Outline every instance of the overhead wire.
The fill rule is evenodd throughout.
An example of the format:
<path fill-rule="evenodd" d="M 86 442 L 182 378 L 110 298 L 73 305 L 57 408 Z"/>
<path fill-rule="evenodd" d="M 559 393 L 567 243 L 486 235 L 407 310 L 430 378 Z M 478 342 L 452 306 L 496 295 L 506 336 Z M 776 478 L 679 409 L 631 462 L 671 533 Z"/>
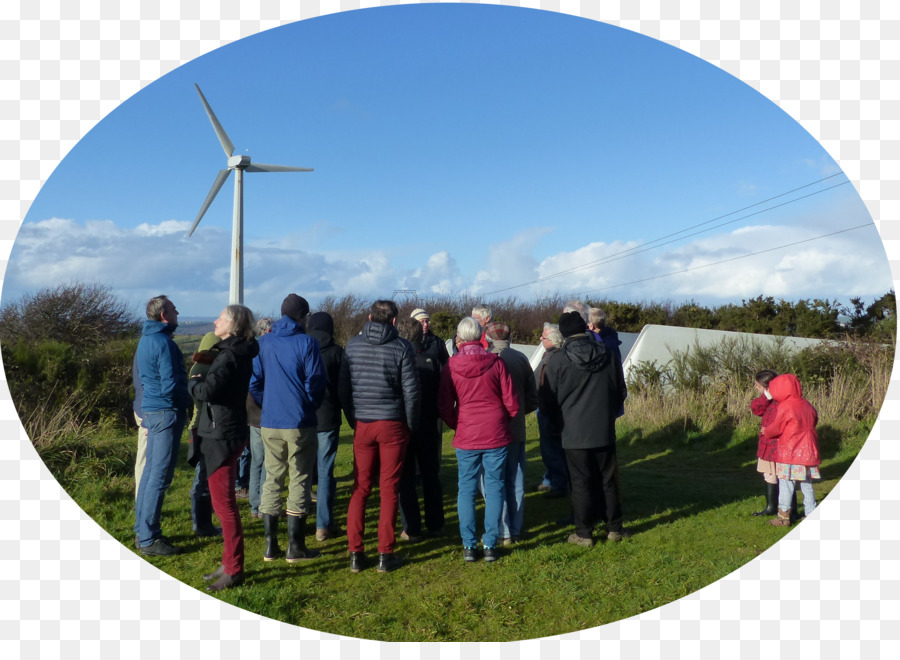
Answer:
<path fill-rule="evenodd" d="M 615 284 L 582 292 L 576 295 L 584 296 L 588 294 L 629 285 L 642 283 L 675 275 L 683 274 L 689 272 L 727 263 L 806 243 L 863 228 L 868 227 L 874 227 L 873 223 L 866 223 L 856 226 L 847 228 L 830 233 L 762 250 L 755 252 L 726 259 L 716 262 L 701 265 L 681 270 L 623 283 Z"/>
<path fill-rule="evenodd" d="M 847 184 L 849 180 L 767 208 L 728 221 L 684 236 L 678 236 L 693 229 L 718 221 L 727 217 L 747 210 L 842 175 L 844 175 L 840 172 L 782 193 L 753 204 L 706 221 L 690 226 L 678 231 L 652 240 L 634 247 L 549 275 L 515 285 L 499 289 L 481 294 L 486 296 L 542 282 L 596 266 L 620 260 L 629 257 L 716 229 L 805 199 Z M 662 243 L 658 242 L 676 236 L 673 240 Z"/>

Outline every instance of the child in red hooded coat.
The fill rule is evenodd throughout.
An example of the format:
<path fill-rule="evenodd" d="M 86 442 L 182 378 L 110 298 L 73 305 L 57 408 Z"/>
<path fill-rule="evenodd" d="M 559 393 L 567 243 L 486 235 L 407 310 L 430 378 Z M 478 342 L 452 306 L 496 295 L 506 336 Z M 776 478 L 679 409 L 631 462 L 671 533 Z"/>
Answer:
<path fill-rule="evenodd" d="M 813 479 L 821 479 L 818 468 L 820 458 L 817 434 L 815 430 L 818 418 L 815 408 L 802 397 L 802 390 L 799 380 L 793 374 L 784 374 L 773 379 L 769 384 L 768 390 L 778 405 L 775 419 L 761 430 L 768 438 L 778 438 L 777 473 L 779 480 L 779 505 L 778 516 L 769 523 L 778 526 L 790 526 L 791 501 L 799 482 L 804 498 L 804 508 L 807 515 L 815 509 L 816 503 L 812 485 Z"/>
<path fill-rule="evenodd" d="M 766 508 L 751 514 L 755 516 L 768 516 L 777 514 L 779 489 L 777 474 L 777 451 L 778 443 L 777 439 L 769 438 L 760 429 L 757 453 L 758 460 L 757 471 L 763 474 L 766 485 Z M 776 417 L 778 406 L 768 391 L 769 382 L 779 375 L 773 370 L 762 370 L 756 374 L 754 381 L 754 388 L 761 395 L 751 401 L 750 407 L 753 414 L 761 418 L 761 427 L 769 425 Z"/>

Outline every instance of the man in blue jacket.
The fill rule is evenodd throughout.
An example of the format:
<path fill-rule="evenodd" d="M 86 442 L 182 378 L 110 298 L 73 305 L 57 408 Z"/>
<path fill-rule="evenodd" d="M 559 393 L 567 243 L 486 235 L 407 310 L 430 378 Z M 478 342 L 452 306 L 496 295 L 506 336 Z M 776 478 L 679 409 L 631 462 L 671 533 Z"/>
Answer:
<path fill-rule="evenodd" d="M 266 543 L 264 561 L 272 561 L 280 556 L 277 533 L 278 522 L 281 511 L 281 495 L 285 480 L 289 477 L 287 506 L 288 544 L 286 559 L 289 563 L 315 558 L 320 553 L 305 546 L 307 516 L 311 509 L 311 477 L 317 454 L 317 410 L 325 394 L 326 378 L 319 343 L 305 333 L 304 327 L 310 309 L 305 298 L 292 293 L 284 299 L 281 310 L 282 318 L 274 323 L 265 341 L 260 343 L 260 354 L 254 359 L 252 376 L 249 388 L 252 398 L 261 408 L 261 433 L 265 451 L 265 481 L 262 488 L 259 510 L 263 517 Z"/>
<path fill-rule="evenodd" d="M 188 409 L 192 404 L 187 388 L 187 378 L 183 354 L 171 337 L 177 326 L 178 312 L 174 304 L 164 295 L 152 298 L 146 305 L 146 318 L 138 347 L 136 359 L 142 391 L 141 404 L 141 417 L 147 432 L 146 460 L 135 501 L 135 532 L 139 551 L 145 555 L 171 555 L 180 553 L 182 549 L 173 545 L 161 534 L 160 517 L 164 496 L 172 480 Z"/>

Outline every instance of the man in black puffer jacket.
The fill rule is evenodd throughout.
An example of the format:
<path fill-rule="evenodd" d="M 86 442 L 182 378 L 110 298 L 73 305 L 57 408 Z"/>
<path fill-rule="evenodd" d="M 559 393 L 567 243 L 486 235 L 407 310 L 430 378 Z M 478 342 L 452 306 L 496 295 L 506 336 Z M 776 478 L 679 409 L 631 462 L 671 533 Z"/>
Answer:
<path fill-rule="evenodd" d="M 576 310 L 562 314 L 558 327 L 565 340 L 563 347 L 552 355 L 547 363 L 539 393 L 541 409 L 561 432 L 562 442 L 571 479 L 575 532 L 567 539 L 571 543 L 587 546 L 593 545 L 592 534 L 595 523 L 605 520 L 609 540 L 620 540 L 628 534 L 623 531 L 616 453 L 615 418 L 627 395 L 621 362 L 602 342 L 597 342 L 586 333 L 587 327 L 583 318 Z"/>
<path fill-rule="evenodd" d="M 399 337 L 396 327 L 399 310 L 394 302 L 380 299 L 371 306 L 369 318 L 361 334 L 351 338 L 346 347 L 339 386 L 341 404 L 350 423 L 354 428 L 354 483 L 347 518 L 347 532 L 352 572 L 358 572 L 365 565 L 363 540 L 365 506 L 375 480 L 375 470 L 380 466 L 378 478 L 381 501 L 378 531 L 378 547 L 380 555 L 377 571 L 387 573 L 403 563 L 393 553 L 396 540 L 395 531 L 398 508 L 398 486 L 410 433 L 419 423 L 420 387 L 414 350 L 409 342 Z"/>

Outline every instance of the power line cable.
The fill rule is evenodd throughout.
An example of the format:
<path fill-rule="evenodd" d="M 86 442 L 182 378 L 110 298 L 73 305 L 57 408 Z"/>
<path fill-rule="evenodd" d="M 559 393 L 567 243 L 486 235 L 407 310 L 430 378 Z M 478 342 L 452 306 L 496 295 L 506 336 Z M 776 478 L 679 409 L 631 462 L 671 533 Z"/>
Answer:
<path fill-rule="evenodd" d="M 681 274 L 730 262 L 806 243 L 863 228 L 868 227 L 874 227 L 874 223 L 865 223 L 865 224 L 843 229 L 827 234 L 814 237 L 791 243 L 715 262 L 655 276 L 594 289 L 571 295 L 585 296 L 588 294 L 629 285 L 641 283 L 675 275 Z"/>
<path fill-rule="evenodd" d="M 561 271 L 529 281 L 482 294 L 486 296 L 542 282 L 586 269 L 632 256 L 716 229 L 807 198 L 847 184 L 850 180 L 808 194 L 702 230 L 657 245 L 653 245 L 664 240 L 744 211 L 842 175 L 842 172 L 818 180 L 731 212 L 686 228 L 614 254 Z"/>

